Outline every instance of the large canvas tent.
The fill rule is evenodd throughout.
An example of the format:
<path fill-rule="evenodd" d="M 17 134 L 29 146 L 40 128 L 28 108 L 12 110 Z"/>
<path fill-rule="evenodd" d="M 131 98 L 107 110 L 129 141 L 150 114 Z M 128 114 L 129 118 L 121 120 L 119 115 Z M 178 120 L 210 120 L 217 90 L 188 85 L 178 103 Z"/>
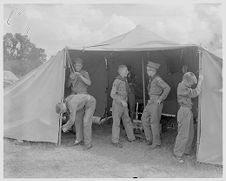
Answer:
<path fill-rule="evenodd" d="M 176 115 L 178 107 L 176 100 L 176 87 L 182 76 L 180 72 L 182 65 L 188 65 L 190 71 L 194 72 L 197 76 L 201 71 L 205 78 L 201 96 L 195 100 L 193 112 L 198 121 L 197 156 L 197 161 L 216 164 L 222 164 L 222 64 L 222 59 L 212 54 L 206 50 L 196 45 L 183 45 L 168 41 L 151 32 L 143 27 L 139 26 L 129 32 L 93 46 L 81 48 L 66 48 L 59 52 L 48 61 L 27 75 L 14 86 L 5 90 L 4 97 L 4 136 L 10 138 L 33 141 L 41 141 L 57 143 L 59 139 L 59 116 L 54 112 L 55 104 L 63 99 L 67 94 L 67 90 L 64 85 L 69 75 L 69 71 L 68 62 L 77 57 L 81 57 L 84 61 L 84 68 L 90 73 L 92 84 L 88 91 L 97 99 L 97 106 L 95 116 L 104 117 L 110 114 L 111 100 L 109 95 L 112 83 L 117 73 L 117 68 L 119 64 L 127 64 L 136 75 L 136 101 L 140 103 L 144 103 L 148 98 L 146 88 L 148 79 L 145 72 L 145 66 L 148 60 L 160 63 L 161 65 L 159 72 L 161 76 L 171 87 L 171 91 L 164 104 L 163 113 Z"/>

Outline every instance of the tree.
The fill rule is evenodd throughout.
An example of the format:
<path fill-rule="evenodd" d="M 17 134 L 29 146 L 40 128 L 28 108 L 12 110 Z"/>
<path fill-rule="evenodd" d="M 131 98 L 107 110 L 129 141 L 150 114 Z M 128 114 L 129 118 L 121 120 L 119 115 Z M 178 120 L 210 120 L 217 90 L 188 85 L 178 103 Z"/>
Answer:
<path fill-rule="evenodd" d="M 18 76 L 22 76 L 26 74 L 46 61 L 46 57 L 45 50 L 41 48 L 37 48 L 34 44 L 30 42 L 27 35 L 22 35 L 18 33 L 17 32 L 14 36 L 12 33 L 6 33 L 4 36 L 3 40 L 4 56 L 4 68 L 13 72 Z"/>

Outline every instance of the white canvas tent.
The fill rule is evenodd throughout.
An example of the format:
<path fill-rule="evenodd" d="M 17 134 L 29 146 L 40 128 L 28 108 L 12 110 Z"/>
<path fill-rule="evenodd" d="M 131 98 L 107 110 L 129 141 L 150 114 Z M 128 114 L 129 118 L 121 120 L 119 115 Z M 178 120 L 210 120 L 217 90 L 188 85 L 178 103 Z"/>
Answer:
<path fill-rule="evenodd" d="M 4 136 L 10 138 L 33 141 L 58 143 L 59 137 L 59 116 L 55 112 L 55 104 L 63 99 L 65 95 L 64 84 L 68 76 L 67 62 L 76 57 L 81 57 L 85 62 L 85 68 L 90 74 L 92 81 L 92 85 L 88 91 L 97 98 L 97 106 L 95 114 L 100 117 L 107 113 L 110 107 L 111 101 L 109 94 L 112 82 L 116 74 L 118 65 L 122 63 L 133 66 L 134 71 L 137 75 L 138 82 L 137 86 L 142 93 L 137 92 L 138 99 L 148 100 L 145 94 L 145 82 L 147 78 L 142 67 L 150 60 L 160 63 L 161 67 L 159 73 L 171 86 L 171 92 L 166 101 L 162 112 L 175 114 L 177 110 L 176 91 L 172 81 L 173 77 L 180 79 L 177 74 L 180 69 L 182 64 L 188 64 L 189 70 L 195 72 L 198 77 L 199 71 L 201 71 L 205 77 L 203 87 L 203 92 L 199 99 L 198 129 L 197 148 L 197 161 L 222 165 L 222 63 L 222 59 L 212 54 L 206 50 L 196 45 L 182 45 L 165 40 L 144 28 L 139 26 L 129 32 L 94 46 L 78 49 L 66 48 L 59 52 L 48 61 L 27 75 L 12 87 L 4 92 Z M 193 107 L 198 108 L 198 99 Z"/>

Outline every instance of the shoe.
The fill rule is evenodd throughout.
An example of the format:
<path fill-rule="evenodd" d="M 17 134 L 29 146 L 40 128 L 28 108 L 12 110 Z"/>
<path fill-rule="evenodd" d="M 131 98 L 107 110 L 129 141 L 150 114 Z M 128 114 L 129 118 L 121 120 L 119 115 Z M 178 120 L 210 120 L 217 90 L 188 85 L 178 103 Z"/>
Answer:
<path fill-rule="evenodd" d="M 83 150 L 88 150 L 92 148 L 92 144 L 85 144 Z"/>
<path fill-rule="evenodd" d="M 146 140 L 146 144 L 148 145 L 152 145 L 152 141 L 148 140 Z"/>
<path fill-rule="evenodd" d="M 152 144 L 150 147 L 151 149 L 155 149 L 160 148 L 160 145 Z"/>
<path fill-rule="evenodd" d="M 113 143 L 112 141 L 113 146 L 117 147 L 118 148 L 123 148 L 123 145 L 120 143 Z"/>
<path fill-rule="evenodd" d="M 82 141 L 78 141 L 76 139 L 73 145 L 75 146 L 79 145 L 83 145 L 85 143 Z"/>
<path fill-rule="evenodd" d="M 182 159 L 183 158 L 175 155 L 173 155 L 174 160 L 175 160 L 180 163 L 183 164 L 184 162 L 184 160 Z"/>
<path fill-rule="evenodd" d="M 126 139 L 129 141 L 127 142 L 132 142 L 136 140 L 136 138 L 132 140 L 130 139 Z"/>

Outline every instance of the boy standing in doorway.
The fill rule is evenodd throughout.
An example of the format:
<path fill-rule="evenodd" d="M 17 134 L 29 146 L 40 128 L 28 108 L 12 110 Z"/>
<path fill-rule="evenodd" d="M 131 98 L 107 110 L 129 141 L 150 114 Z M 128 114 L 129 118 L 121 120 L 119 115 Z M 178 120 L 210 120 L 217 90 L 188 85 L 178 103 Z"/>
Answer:
<path fill-rule="evenodd" d="M 148 89 L 149 98 L 148 103 L 144 109 L 143 113 L 141 118 L 147 143 L 149 146 L 150 144 L 152 149 L 159 147 L 161 145 L 160 132 L 160 122 L 163 105 L 163 101 L 165 100 L 168 95 L 170 91 L 170 87 L 169 86 L 161 77 L 157 75 L 157 68 L 158 70 L 160 66 L 161 65 L 156 63 L 149 61 L 147 65 L 147 73 L 150 78 L 149 80 Z"/>
<path fill-rule="evenodd" d="M 128 83 L 126 78 L 128 73 L 128 69 L 125 65 L 121 65 L 118 67 L 118 71 L 119 75 L 116 78 L 113 83 L 112 89 L 110 94 L 113 100 L 112 105 L 112 115 L 113 119 L 112 132 L 112 144 L 117 147 L 121 148 L 123 147 L 121 143 L 119 141 L 120 129 L 120 125 L 121 119 L 122 119 L 128 139 L 130 142 L 135 140 L 135 138 L 133 130 L 133 126 L 130 118 L 128 112 L 128 106 L 127 102 L 128 98 Z"/>

